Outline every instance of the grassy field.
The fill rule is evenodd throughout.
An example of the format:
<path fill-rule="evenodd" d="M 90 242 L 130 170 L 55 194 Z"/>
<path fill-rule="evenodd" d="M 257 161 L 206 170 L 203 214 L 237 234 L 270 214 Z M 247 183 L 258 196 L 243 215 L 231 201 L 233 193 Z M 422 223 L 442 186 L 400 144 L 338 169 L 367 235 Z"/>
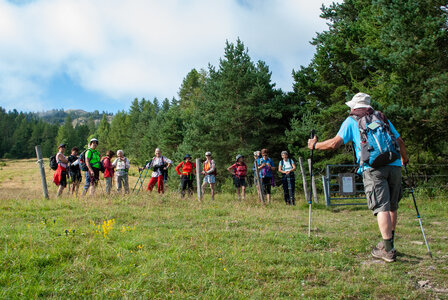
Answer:
<path fill-rule="evenodd" d="M 313 205 L 312 238 L 307 238 L 308 207 L 302 198 L 297 207 L 286 207 L 282 201 L 281 193 L 277 192 L 271 205 L 265 206 L 258 204 L 253 194 L 244 202 L 229 194 L 218 194 L 214 203 L 207 197 L 200 204 L 195 198 L 182 200 L 173 192 L 160 195 L 103 196 L 55 199 L 56 188 L 51 181 L 52 172 L 47 169 L 47 180 L 50 188 L 51 200 L 42 199 L 39 172 L 34 160 L 2 160 L 0 166 L 0 298 L 111 298 L 250 298 L 413 299 L 448 299 L 448 201 L 442 197 L 431 199 L 422 195 L 416 195 L 433 256 L 431 260 L 427 255 L 411 198 L 404 198 L 401 203 L 398 228 L 395 242 L 399 255 L 396 263 L 388 264 L 370 257 L 370 248 L 380 240 L 375 219 L 365 207 L 348 207 L 333 209 Z"/>

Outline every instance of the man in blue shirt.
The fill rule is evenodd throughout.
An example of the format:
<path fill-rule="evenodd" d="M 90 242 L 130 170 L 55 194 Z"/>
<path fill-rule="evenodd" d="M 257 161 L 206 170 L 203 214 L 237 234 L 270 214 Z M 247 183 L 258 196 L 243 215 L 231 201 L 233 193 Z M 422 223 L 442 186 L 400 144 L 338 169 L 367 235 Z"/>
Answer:
<path fill-rule="evenodd" d="M 382 259 L 388 262 L 392 262 L 396 260 L 396 252 L 394 246 L 394 236 L 397 219 L 397 215 L 398 203 L 402 197 L 401 180 L 401 166 L 409 162 L 404 142 L 392 124 L 385 116 L 380 113 L 384 118 L 385 122 L 389 122 L 390 130 L 397 140 L 400 150 L 401 160 L 398 159 L 387 165 L 376 168 L 363 164 L 357 172 L 362 173 L 365 191 L 369 207 L 377 218 L 378 224 L 383 240 L 372 251 L 372 255 L 376 258 Z M 331 150 L 339 148 L 342 145 L 352 141 L 355 146 L 358 164 L 361 156 L 361 139 L 358 122 L 352 116 L 360 118 L 375 112 L 370 105 L 370 96 L 363 93 L 358 93 L 350 101 L 345 103 L 351 108 L 350 116 L 344 121 L 335 137 L 321 142 L 317 142 L 317 137 L 308 140 L 308 149 Z"/>

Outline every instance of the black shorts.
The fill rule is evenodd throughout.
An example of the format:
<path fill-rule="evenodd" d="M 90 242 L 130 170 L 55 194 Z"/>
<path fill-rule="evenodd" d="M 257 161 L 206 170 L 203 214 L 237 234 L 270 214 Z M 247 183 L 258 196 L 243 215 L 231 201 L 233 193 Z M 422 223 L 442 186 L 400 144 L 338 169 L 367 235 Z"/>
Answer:
<path fill-rule="evenodd" d="M 246 186 L 245 177 L 240 177 L 234 176 L 234 184 L 236 188 L 242 187 L 243 186 L 245 187 Z"/>
<path fill-rule="evenodd" d="M 67 185 L 66 171 L 61 171 L 61 178 L 59 184 L 59 186 L 63 186 L 65 188 Z"/>
<path fill-rule="evenodd" d="M 271 194 L 272 178 L 273 177 L 264 177 L 263 179 L 262 177 L 263 190 L 264 194 Z"/>
<path fill-rule="evenodd" d="M 79 171 L 77 172 L 69 172 L 71 180 L 72 180 L 72 183 L 78 183 L 82 181 L 82 177 L 80 172 Z"/>

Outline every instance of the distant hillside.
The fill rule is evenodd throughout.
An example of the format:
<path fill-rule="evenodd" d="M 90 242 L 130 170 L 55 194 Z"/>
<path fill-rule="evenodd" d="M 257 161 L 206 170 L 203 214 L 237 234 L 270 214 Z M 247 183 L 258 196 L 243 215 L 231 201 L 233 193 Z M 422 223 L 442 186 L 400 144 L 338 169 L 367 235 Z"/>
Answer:
<path fill-rule="evenodd" d="M 46 122 L 53 124 L 62 124 L 67 116 L 68 114 L 71 117 L 73 126 L 79 125 L 86 124 L 91 117 L 97 125 L 102 118 L 105 113 L 110 123 L 114 114 L 105 112 L 100 113 L 97 109 L 93 112 L 87 112 L 83 110 L 79 109 L 71 109 L 67 110 L 59 109 L 48 110 L 50 111 L 32 113 L 36 116 Z"/>

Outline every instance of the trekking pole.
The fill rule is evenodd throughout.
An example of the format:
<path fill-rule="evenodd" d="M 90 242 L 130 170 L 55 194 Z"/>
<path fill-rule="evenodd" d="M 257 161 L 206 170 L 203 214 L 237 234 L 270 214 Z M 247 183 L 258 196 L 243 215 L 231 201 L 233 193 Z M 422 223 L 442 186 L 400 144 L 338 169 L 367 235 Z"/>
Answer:
<path fill-rule="evenodd" d="M 142 187 L 144 181 L 145 181 L 147 174 L 149 170 L 149 167 L 148 167 L 145 172 L 145 174 L 143 178 L 140 183 L 139 190 L 138 188 L 137 194 L 139 193 Z"/>
<path fill-rule="evenodd" d="M 70 180 L 69 179 L 68 182 L 68 192 L 70 195 L 71 190 L 70 185 L 71 187 L 71 182 L 69 181 L 71 180 L 70 173 L 70 166 L 68 166 L 67 170 L 68 168 L 67 176 Z"/>
<path fill-rule="evenodd" d="M 137 192 L 137 194 L 139 193 L 143 184 L 145 180 L 150 167 L 153 160 L 151 158 L 151 161 L 145 166 L 148 166 L 146 170 L 145 174 L 142 180 L 141 181 L 140 186 Z"/>
<path fill-rule="evenodd" d="M 141 178 L 141 176 L 143 173 L 144 169 L 142 169 L 140 173 L 139 171 L 139 176 L 137 182 L 136 182 L 132 192 L 134 192 L 136 187 L 139 182 Z M 145 167 L 147 165 L 148 161 L 146 161 L 145 163 Z"/>
<path fill-rule="evenodd" d="M 413 185 L 410 180 L 406 164 L 404 164 L 405 173 L 407 177 L 408 183 L 413 200 L 417 215 L 417 218 L 419 222 L 422 233 L 427 249 L 429 257 L 432 258 L 432 254 L 431 254 L 430 250 L 425 234 L 422 224 L 421 218 L 419 212 L 414 194 L 414 190 Z"/>
<path fill-rule="evenodd" d="M 308 196 L 309 212 L 308 233 L 308 237 L 310 237 L 311 231 L 311 203 L 312 205 L 311 196 L 311 189 Z M 310 186 L 312 186 L 313 168 L 312 169 L 313 157 L 313 149 L 311 149 L 310 154 L 310 163 L 309 167 L 310 171 Z M 313 128 L 311 131 L 311 136 L 310 134 L 311 139 L 313 139 L 315 135 L 315 131 Z M 314 146 L 313 147 L 314 149 Z"/>
<path fill-rule="evenodd" d="M 294 201 L 294 196 L 292 192 L 291 179 L 290 174 L 287 174 L 286 177 L 288 186 L 289 194 L 290 205 L 293 205 Z"/>

